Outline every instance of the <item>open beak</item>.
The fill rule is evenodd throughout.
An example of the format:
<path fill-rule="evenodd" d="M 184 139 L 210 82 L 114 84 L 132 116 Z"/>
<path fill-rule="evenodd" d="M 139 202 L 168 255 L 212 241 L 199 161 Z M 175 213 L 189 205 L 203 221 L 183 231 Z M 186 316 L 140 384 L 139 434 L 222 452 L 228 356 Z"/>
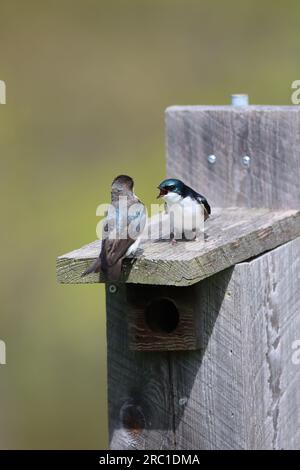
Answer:
<path fill-rule="evenodd" d="M 158 188 L 160 191 L 157 197 L 157 199 L 161 197 L 162 197 L 168 193 L 169 192 L 165 189 Z"/>

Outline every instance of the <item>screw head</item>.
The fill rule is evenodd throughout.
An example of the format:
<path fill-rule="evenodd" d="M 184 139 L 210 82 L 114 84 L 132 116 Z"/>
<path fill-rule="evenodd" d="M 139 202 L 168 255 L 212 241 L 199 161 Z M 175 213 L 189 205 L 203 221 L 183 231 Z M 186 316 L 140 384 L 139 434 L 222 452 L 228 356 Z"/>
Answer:
<path fill-rule="evenodd" d="M 215 164 L 217 158 L 216 156 L 212 154 L 213 155 L 209 155 L 207 158 L 208 162 L 211 164 Z"/>
<path fill-rule="evenodd" d="M 234 106 L 248 106 L 249 102 L 249 99 L 247 94 L 235 94 L 231 95 L 231 104 Z"/>
<path fill-rule="evenodd" d="M 244 155 L 246 156 L 243 156 L 241 160 L 242 164 L 245 168 L 249 168 L 250 166 L 250 162 L 251 160 L 249 156 L 248 155 Z"/>
<path fill-rule="evenodd" d="M 179 405 L 181 406 L 185 406 L 187 404 L 188 400 L 188 398 L 186 397 L 182 397 L 184 398 L 180 398 L 179 401 Z"/>
<path fill-rule="evenodd" d="M 109 291 L 111 294 L 115 294 L 117 291 L 117 286 L 114 284 L 110 284 L 109 287 Z"/>

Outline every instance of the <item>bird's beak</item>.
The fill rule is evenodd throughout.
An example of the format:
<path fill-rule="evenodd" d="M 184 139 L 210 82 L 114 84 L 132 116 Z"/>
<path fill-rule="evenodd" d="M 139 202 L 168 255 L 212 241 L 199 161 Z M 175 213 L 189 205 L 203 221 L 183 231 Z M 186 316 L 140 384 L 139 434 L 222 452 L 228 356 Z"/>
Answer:
<path fill-rule="evenodd" d="M 169 192 L 165 189 L 158 188 L 160 191 L 157 197 L 157 199 L 167 194 Z"/>

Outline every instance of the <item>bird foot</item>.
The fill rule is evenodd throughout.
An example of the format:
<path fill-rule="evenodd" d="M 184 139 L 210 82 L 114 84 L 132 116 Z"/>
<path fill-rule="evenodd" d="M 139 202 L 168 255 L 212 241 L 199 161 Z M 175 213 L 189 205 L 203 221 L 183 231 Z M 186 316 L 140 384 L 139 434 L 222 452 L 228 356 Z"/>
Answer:
<path fill-rule="evenodd" d="M 177 241 L 174 237 L 173 239 L 171 239 L 170 243 L 173 247 L 174 246 L 177 244 Z"/>

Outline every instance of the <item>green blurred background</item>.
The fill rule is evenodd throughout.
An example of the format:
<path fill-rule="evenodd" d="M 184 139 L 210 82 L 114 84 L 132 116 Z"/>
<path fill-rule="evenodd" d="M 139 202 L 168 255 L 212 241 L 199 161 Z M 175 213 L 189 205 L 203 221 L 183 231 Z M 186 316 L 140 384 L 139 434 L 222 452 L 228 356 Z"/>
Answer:
<path fill-rule="evenodd" d="M 1 294 L 0 338 L 7 344 L 7 365 L 0 367 L 0 448 L 107 448 L 106 384 L 106 355 L 104 289 L 102 285 L 78 286 L 57 285 L 55 275 L 55 257 L 94 239 L 97 220 L 95 210 L 98 203 L 108 201 L 110 182 L 119 173 L 127 173 L 136 178 L 136 193 L 149 204 L 155 200 L 156 186 L 165 174 L 164 151 L 164 108 L 174 104 L 226 104 L 231 93 L 247 92 L 252 103 L 290 104 L 291 82 L 299 77 L 299 23 L 300 3 L 295 1 L 253 0 L 242 1 L 182 0 L 6 0 L 0 0 L 0 78 L 7 84 L 7 105 L 0 105 L 1 205 Z"/>

